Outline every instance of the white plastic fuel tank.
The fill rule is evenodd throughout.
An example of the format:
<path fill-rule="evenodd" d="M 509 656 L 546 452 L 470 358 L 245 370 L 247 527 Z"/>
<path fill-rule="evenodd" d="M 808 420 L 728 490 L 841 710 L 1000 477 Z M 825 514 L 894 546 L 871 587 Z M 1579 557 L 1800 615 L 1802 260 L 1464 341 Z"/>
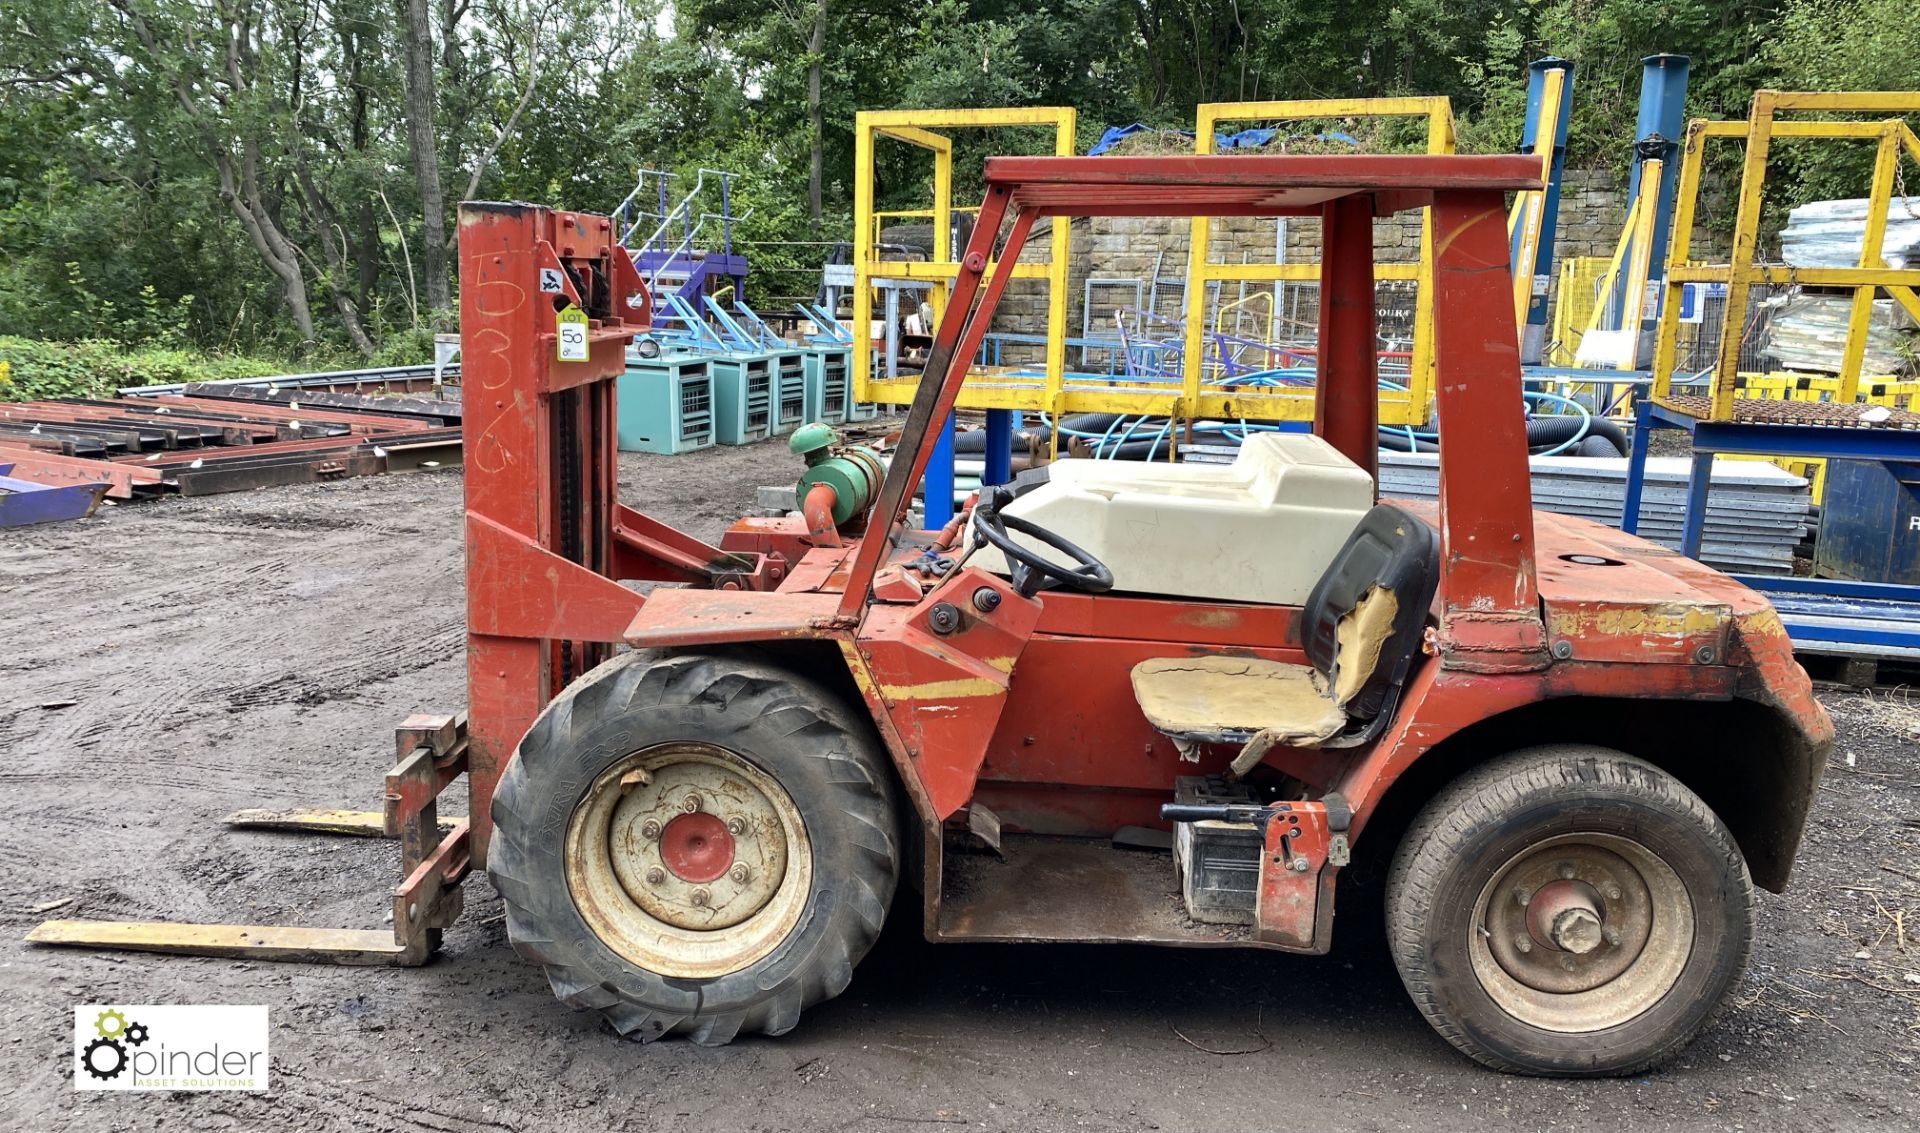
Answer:
<path fill-rule="evenodd" d="M 1250 433 L 1231 466 L 1069 459 L 1050 464 L 1048 482 L 1027 492 L 1004 510 L 1059 534 L 1107 564 L 1115 576 L 1115 591 L 1209 600 L 1301 605 L 1342 544 L 1374 502 L 1374 483 L 1366 472 L 1312 433 Z M 998 574 L 1008 573 L 1003 555 L 982 545 L 968 564 Z M 1067 563 L 1065 556 L 1017 534 L 1015 538 L 1052 561 Z"/>

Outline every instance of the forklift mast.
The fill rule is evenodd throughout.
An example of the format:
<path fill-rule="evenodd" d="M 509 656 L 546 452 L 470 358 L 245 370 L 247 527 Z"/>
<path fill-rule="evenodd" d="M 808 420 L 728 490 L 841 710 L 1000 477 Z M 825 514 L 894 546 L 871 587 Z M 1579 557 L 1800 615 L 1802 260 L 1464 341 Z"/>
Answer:
<path fill-rule="evenodd" d="M 609 580 L 616 476 L 614 381 L 624 370 L 625 343 L 650 327 L 650 301 L 628 254 L 615 239 L 608 219 L 517 204 L 463 204 L 460 214 L 461 319 L 466 441 L 465 514 L 468 584 L 469 777 L 478 804 L 535 714 L 567 683 L 605 658 L 605 627 L 617 630 L 639 605 L 638 596 L 616 594 Z M 483 855 L 490 826 L 483 806 L 473 812 L 475 857 Z M 568 599 L 583 591 L 595 599 L 584 606 Z M 561 328 L 569 328 L 570 341 L 562 351 Z"/>
<path fill-rule="evenodd" d="M 627 250 L 618 243 L 609 218 L 518 203 L 468 202 L 460 209 L 459 256 L 465 431 L 465 532 L 468 614 L 468 761 L 473 857 L 481 865 L 492 829 L 488 805 L 503 765 L 542 708 L 574 679 L 605 660 L 645 600 L 617 579 L 764 587 L 765 557 L 724 553 L 618 503 L 615 383 L 625 369 L 625 345 L 651 326 L 651 300 Z"/>

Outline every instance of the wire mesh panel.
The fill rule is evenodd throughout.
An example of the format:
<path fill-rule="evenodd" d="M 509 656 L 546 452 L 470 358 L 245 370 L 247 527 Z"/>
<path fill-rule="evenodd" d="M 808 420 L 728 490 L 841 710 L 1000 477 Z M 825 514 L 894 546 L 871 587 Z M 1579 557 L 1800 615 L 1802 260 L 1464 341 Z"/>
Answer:
<path fill-rule="evenodd" d="M 1610 258 L 1598 256 L 1565 257 L 1561 262 L 1556 283 L 1552 338 L 1547 348 L 1546 359 L 1550 366 L 1572 366 L 1576 364 L 1580 345 L 1588 326 L 1593 325 L 1597 308 L 1604 321 L 1602 325 L 1617 325 L 1617 319 L 1610 310 L 1610 294 L 1602 294 L 1602 280 L 1609 274 Z"/>
<path fill-rule="evenodd" d="M 1691 384 L 1705 380 L 1717 363 L 1726 325 L 1727 288 L 1695 284 L 1700 290 L 1692 302 L 1694 310 L 1681 320 L 1675 333 L 1674 380 L 1677 384 Z M 1758 372 L 1766 369 L 1764 354 L 1772 320 L 1784 289 L 1756 286 L 1748 292 L 1746 317 L 1741 320 L 1740 369 L 1744 372 Z"/>

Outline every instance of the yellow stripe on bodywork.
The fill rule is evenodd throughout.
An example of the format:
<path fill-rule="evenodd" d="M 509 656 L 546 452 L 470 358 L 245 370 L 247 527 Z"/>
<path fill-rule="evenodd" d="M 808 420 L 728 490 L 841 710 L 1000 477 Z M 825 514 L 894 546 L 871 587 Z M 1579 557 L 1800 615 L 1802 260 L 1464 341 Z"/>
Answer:
<path fill-rule="evenodd" d="M 957 679 L 906 685 L 881 684 L 880 689 L 884 696 L 894 701 L 944 700 L 1003 695 L 1006 690 L 1002 684 L 982 678 L 962 678 Z"/>
<path fill-rule="evenodd" d="M 1550 633 L 1556 637 L 1575 638 L 1587 631 L 1610 636 L 1631 636 L 1654 635 L 1665 636 L 1688 635 L 1713 632 L 1725 623 L 1728 613 L 1725 607 L 1658 605 L 1646 607 L 1590 610 L 1551 611 L 1548 620 Z"/>

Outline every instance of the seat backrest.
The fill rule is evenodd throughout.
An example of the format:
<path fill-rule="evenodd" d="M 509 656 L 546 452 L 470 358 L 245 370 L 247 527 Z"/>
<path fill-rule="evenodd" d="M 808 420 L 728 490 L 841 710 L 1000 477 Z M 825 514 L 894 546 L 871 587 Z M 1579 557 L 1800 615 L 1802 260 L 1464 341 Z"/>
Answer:
<path fill-rule="evenodd" d="M 1355 722 L 1371 721 L 1390 706 L 1405 678 L 1421 639 L 1438 576 L 1438 538 L 1432 528 L 1396 505 L 1378 504 L 1365 515 L 1312 590 L 1302 613 L 1302 645 L 1312 666 L 1326 676 L 1335 699 Z"/>

